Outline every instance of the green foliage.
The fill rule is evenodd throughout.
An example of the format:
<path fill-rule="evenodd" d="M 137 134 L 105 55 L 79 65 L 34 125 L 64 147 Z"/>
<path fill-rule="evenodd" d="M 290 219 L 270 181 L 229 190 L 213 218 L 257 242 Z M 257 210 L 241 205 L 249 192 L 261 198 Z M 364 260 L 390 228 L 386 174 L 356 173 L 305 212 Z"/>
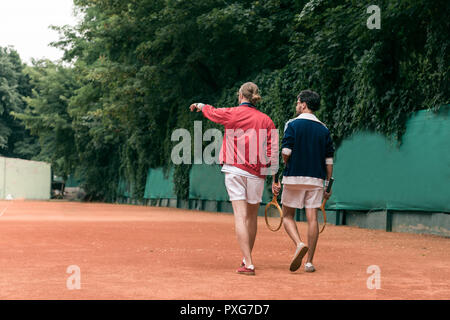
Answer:
<path fill-rule="evenodd" d="M 191 167 L 191 165 L 183 164 L 176 166 L 174 170 L 174 174 L 173 178 L 174 182 L 175 193 L 178 199 L 184 200 L 188 200 L 189 198 L 189 174 Z"/>
<path fill-rule="evenodd" d="M 83 171 L 94 173 L 96 167 L 108 167 L 113 164 L 89 156 L 85 158 L 89 146 L 95 142 L 97 146 L 109 146 L 108 151 L 119 165 L 114 167 L 133 188 L 133 197 L 143 197 L 147 171 L 149 167 L 170 166 L 171 134 L 175 128 L 182 127 L 192 131 L 194 121 L 198 116 L 187 113 L 187 108 L 193 99 L 212 99 L 225 88 L 233 85 L 239 79 L 258 72 L 264 68 L 279 68 L 287 63 L 288 51 L 286 25 L 292 23 L 295 13 L 291 1 L 238 1 L 228 4 L 223 1 L 135 1 L 124 3 L 113 1 L 86 1 L 74 1 L 84 16 L 83 20 L 76 28 L 60 27 L 64 39 L 54 45 L 66 49 L 65 59 L 74 63 L 75 73 L 81 77 L 80 87 L 70 100 L 69 107 L 74 118 L 73 127 L 76 133 L 76 140 L 86 134 L 86 139 L 77 150 Z M 184 198 L 189 182 L 189 166 L 175 169 L 176 193 Z M 90 116 L 89 122 L 91 127 L 87 133 L 81 112 Z M 97 184 L 93 190 L 102 190 Z M 104 194 L 110 196 L 111 192 L 105 190 Z"/>
<path fill-rule="evenodd" d="M 18 54 L 13 48 L 0 48 L 0 151 L 2 156 L 13 157 L 19 157 L 29 159 L 39 152 L 39 147 L 36 142 L 36 138 L 32 137 L 19 120 L 15 119 L 12 113 L 19 113 L 23 111 L 25 107 L 24 98 L 31 96 L 31 90 L 30 79 L 23 71 L 24 67 Z"/>
<path fill-rule="evenodd" d="M 369 30 L 366 26 L 368 2 L 344 1 L 317 1 L 313 12 L 300 16 L 292 38 L 291 67 L 301 70 L 305 77 L 301 87 L 311 87 L 320 92 L 323 98 L 323 107 L 319 115 L 330 127 L 337 142 L 359 129 L 371 129 L 400 139 L 407 118 L 411 112 L 421 109 L 434 108 L 449 102 L 449 40 L 444 38 L 450 28 L 448 20 L 443 12 L 449 12 L 450 6 L 448 1 L 386 1 L 377 2 L 381 10 L 381 30 Z"/>
<path fill-rule="evenodd" d="M 54 173 L 66 177 L 73 172 L 78 158 L 75 147 L 74 134 L 72 127 L 72 118 L 68 111 L 68 103 L 74 92 L 78 87 L 74 74 L 74 70 L 59 66 L 47 60 L 35 61 L 32 67 L 27 67 L 24 72 L 30 79 L 33 90 L 30 97 L 25 98 L 28 107 L 22 112 L 15 112 L 14 115 L 24 123 L 27 129 L 34 135 L 39 137 L 40 151 L 33 159 L 51 162 Z"/>

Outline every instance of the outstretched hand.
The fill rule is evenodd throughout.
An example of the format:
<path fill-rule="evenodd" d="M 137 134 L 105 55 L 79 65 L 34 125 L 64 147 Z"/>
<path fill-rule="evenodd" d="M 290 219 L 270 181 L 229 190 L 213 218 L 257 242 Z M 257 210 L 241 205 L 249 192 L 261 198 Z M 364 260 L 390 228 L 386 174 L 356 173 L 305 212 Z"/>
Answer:
<path fill-rule="evenodd" d="M 201 112 L 204 105 L 205 104 L 199 103 L 194 103 L 190 105 L 190 111 L 193 112 L 195 110 L 197 110 L 197 112 Z"/>

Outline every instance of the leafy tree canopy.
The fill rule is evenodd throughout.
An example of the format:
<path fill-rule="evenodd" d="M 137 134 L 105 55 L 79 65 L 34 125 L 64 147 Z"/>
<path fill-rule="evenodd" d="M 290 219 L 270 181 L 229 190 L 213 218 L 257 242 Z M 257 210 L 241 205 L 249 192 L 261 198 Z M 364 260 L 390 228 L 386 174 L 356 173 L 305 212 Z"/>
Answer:
<path fill-rule="evenodd" d="M 296 96 L 303 89 L 313 89 L 321 94 L 322 106 L 318 115 L 329 127 L 337 144 L 357 130 L 366 129 L 377 131 L 400 140 L 408 116 L 418 109 L 437 109 L 440 105 L 449 103 L 449 22 L 450 2 L 443 0 L 381 0 L 377 3 L 381 10 L 381 29 L 369 29 L 366 24 L 370 2 L 346 0 L 264 0 L 131 0 L 74 0 L 82 19 L 78 26 L 53 27 L 61 32 L 61 40 L 53 44 L 65 50 L 64 59 L 73 66 L 64 67 L 47 62 L 38 62 L 24 73 L 32 79 L 33 95 L 27 99 L 27 110 L 16 109 L 21 100 L 14 94 L 5 94 L 9 102 L 0 106 L 14 112 L 39 139 L 41 147 L 40 156 L 49 158 L 64 173 L 76 172 L 83 180 L 87 189 L 96 199 L 115 199 L 119 178 L 124 179 L 134 186 L 133 193 L 138 198 L 143 196 L 147 171 L 150 167 L 170 166 L 171 134 L 174 129 L 182 127 L 192 131 L 194 120 L 202 120 L 198 114 L 188 113 L 187 108 L 191 102 L 206 102 L 223 108 L 236 105 L 236 91 L 243 82 L 253 81 L 259 85 L 263 99 L 260 108 L 271 117 L 279 129 L 294 115 Z M 189 166 L 176 166 L 174 175 L 177 194 L 185 199 Z M 5 145 L 8 129 L 0 123 L 0 145 Z M 0 86 L 0 93 L 9 92 L 18 80 Z M 204 128 L 215 127 L 211 122 L 204 121 Z M 19 79 L 10 72 L 9 79 Z"/>

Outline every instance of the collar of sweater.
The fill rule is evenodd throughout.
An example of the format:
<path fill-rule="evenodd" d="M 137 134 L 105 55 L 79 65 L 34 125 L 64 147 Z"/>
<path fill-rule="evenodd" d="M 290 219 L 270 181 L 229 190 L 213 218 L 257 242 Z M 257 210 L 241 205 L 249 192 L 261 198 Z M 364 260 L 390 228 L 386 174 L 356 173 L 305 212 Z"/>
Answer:
<path fill-rule="evenodd" d="M 302 113 L 295 119 L 304 119 L 318 122 L 320 123 L 326 127 L 326 125 L 319 120 L 314 114 L 310 113 Z"/>

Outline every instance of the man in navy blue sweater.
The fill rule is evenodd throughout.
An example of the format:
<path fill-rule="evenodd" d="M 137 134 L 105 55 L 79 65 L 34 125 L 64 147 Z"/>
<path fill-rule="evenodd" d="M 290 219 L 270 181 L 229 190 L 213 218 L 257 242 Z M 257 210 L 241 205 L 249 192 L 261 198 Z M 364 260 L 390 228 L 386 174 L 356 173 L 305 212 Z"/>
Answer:
<path fill-rule="evenodd" d="M 332 176 L 334 149 L 329 130 L 313 113 L 320 108 L 320 97 L 315 91 L 305 90 L 298 95 L 296 109 L 298 117 L 290 120 L 286 123 L 282 145 L 282 155 L 285 166 L 282 182 L 284 186 L 281 200 L 284 218 L 283 223 L 286 231 L 297 247 L 289 269 L 294 272 L 301 266 L 303 257 L 308 253 L 307 263 L 305 265 L 305 272 L 314 272 L 315 268 L 312 263 L 319 233 L 317 218 L 318 209 L 321 205 L 324 196 L 327 200 L 331 195 L 331 190 L 329 194 L 324 189 Z M 296 208 L 305 208 L 308 224 L 308 247 L 302 242 L 294 218 Z M 282 185 L 273 183 L 272 190 L 275 195 L 279 194 Z"/>

